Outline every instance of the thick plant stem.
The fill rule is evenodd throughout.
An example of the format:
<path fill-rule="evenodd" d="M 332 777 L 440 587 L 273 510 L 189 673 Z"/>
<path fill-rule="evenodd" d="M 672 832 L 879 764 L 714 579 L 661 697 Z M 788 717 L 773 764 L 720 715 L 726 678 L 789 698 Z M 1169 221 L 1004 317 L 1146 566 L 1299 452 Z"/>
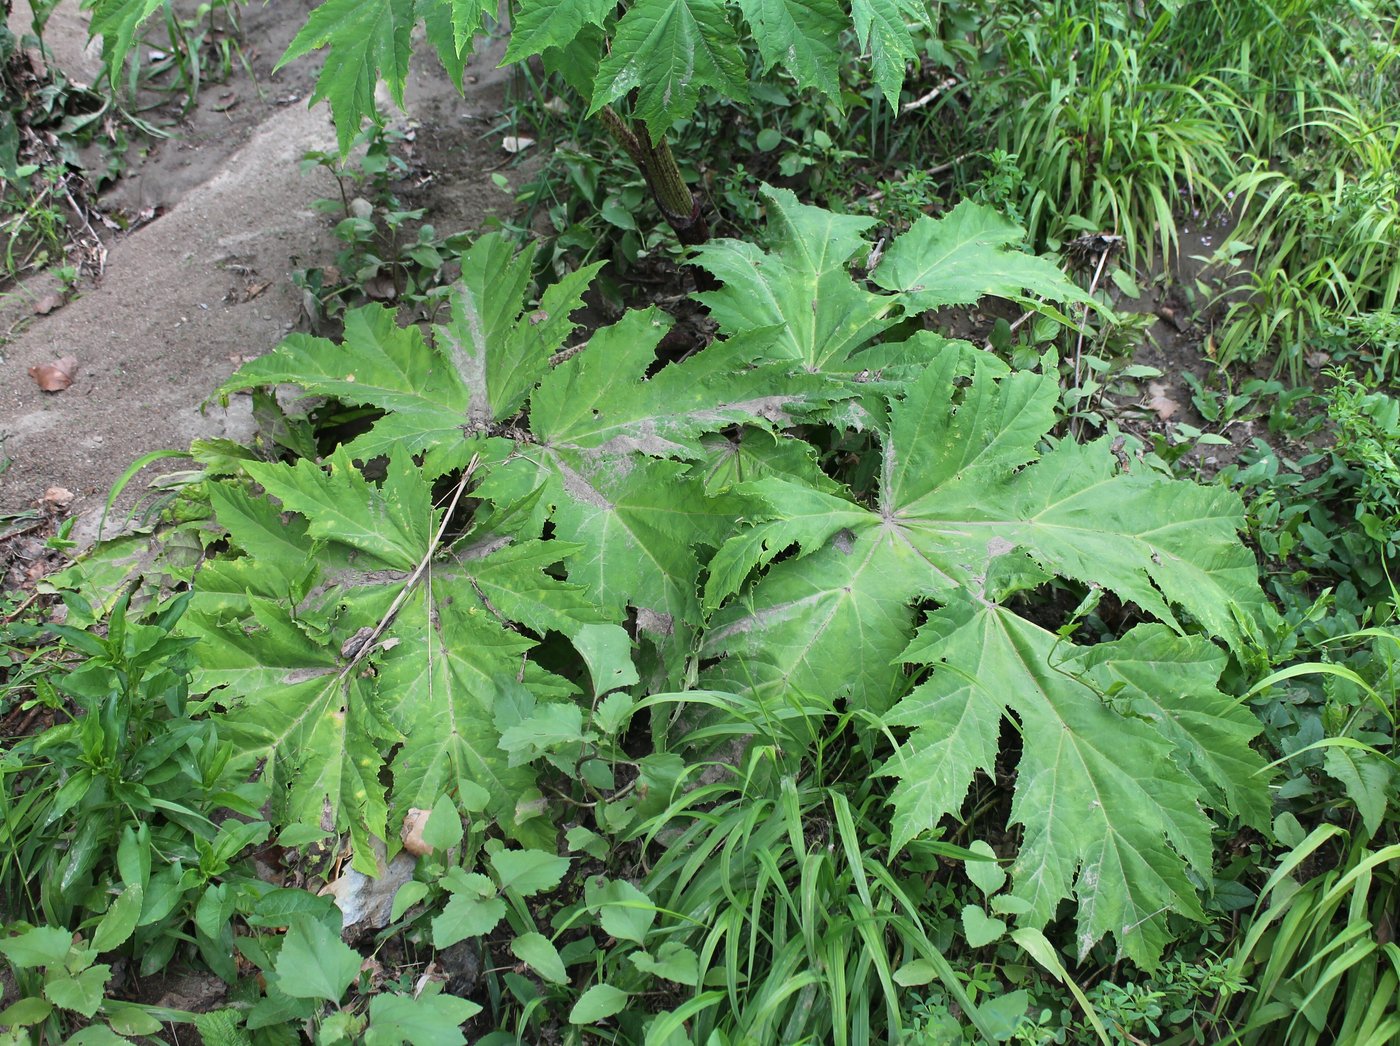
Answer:
<path fill-rule="evenodd" d="M 708 223 L 703 214 L 699 199 L 689 191 L 665 137 L 654 143 L 644 127 L 633 128 L 610 106 L 604 106 L 600 113 L 605 124 L 640 169 L 664 217 L 684 246 L 694 246 L 708 241 L 710 234 Z"/>
<path fill-rule="evenodd" d="M 701 245 L 710 238 L 708 223 L 703 214 L 700 199 L 689 190 L 665 138 L 653 145 L 644 134 L 639 138 L 646 161 L 645 171 L 654 196 L 664 216 L 675 231 L 681 243 L 687 246 Z"/>

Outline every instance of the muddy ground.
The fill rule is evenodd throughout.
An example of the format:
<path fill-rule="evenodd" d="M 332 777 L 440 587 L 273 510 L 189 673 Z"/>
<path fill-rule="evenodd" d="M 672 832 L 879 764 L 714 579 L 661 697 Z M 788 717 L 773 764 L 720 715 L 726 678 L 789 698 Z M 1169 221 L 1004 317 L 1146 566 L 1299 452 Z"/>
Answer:
<path fill-rule="evenodd" d="M 43 276 L 7 292 L 0 307 L 0 333 L 12 332 L 0 347 L 0 458 L 0 516 L 30 507 L 52 486 L 72 491 L 81 534 L 91 537 L 106 494 L 134 460 L 155 450 L 186 449 L 195 437 L 250 437 L 254 426 L 247 397 L 236 397 L 226 409 L 207 398 L 242 360 L 260 355 L 308 320 L 291 272 L 330 261 L 338 245 L 330 231 L 334 220 L 313 208 L 318 199 L 339 197 L 335 181 L 324 168 L 300 169 L 305 152 L 333 148 L 335 140 L 326 105 L 307 106 L 318 64 L 307 58 L 275 72 L 274 65 L 314 4 L 309 0 L 282 0 L 242 8 L 241 46 L 254 75 L 237 68 L 226 82 L 206 85 L 193 112 L 182 116 L 176 101 L 144 116 L 170 128 L 169 140 L 135 140 L 122 178 L 95 202 L 100 210 L 139 226 L 122 234 L 97 226 L 107 249 L 102 274 L 84 278 L 66 305 L 39 316 L 33 306 L 59 287 Z M 511 202 L 490 178 L 509 158 L 492 132 L 505 100 L 509 74 L 496 68 L 501 48 L 485 40 L 469 67 L 465 98 L 427 58 L 415 69 L 408 90 L 414 130 L 414 175 L 440 232 L 481 228 L 490 212 Z M 89 83 L 99 69 L 75 3 L 66 0 L 51 20 L 45 40 L 68 77 Z M 77 359 L 76 379 L 64 392 L 42 392 L 29 369 L 64 357 Z M 143 472 L 131 486 L 127 501 L 152 478 L 179 468 L 179 461 L 164 460 Z"/>

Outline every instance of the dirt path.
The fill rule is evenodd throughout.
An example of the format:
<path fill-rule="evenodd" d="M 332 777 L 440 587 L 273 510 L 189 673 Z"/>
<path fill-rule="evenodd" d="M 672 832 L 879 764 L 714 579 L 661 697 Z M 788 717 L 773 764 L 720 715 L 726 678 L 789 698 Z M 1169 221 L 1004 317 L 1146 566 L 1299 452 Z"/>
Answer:
<path fill-rule="evenodd" d="M 58 312 L 36 323 L 6 347 L 0 373 L 0 425 L 8 435 L 4 449 L 13 462 L 0 481 L 0 505 L 16 508 L 54 484 L 85 497 L 101 497 L 133 459 L 151 450 L 185 447 L 199 436 L 247 437 L 251 416 L 244 404 L 200 411 L 200 404 L 243 356 L 257 356 L 272 347 L 295 322 L 301 295 L 289 281 L 291 257 L 324 240 L 324 224 L 309 206 L 330 187 L 298 175 L 296 161 L 305 148 L 322 147 L 332 139 L 322 112 L 287 107 L 265 123 L 225 168 L 189 194 L 166 215 L 111 246 L 105 279 Z M 73 387 L 58 393 L 43 393 L 27 373 L 30 367 L 61 356 L 75 356 L 80 366 Z"/>
<path fill-rule="evenodd" d="M 303 176 L 298 161 L 307 150 L 332 148 L 335 140 L 325 105 L 305 108 L 313 69 L 293 66 L 272 78 L 269 69 L 304 19 L 309 3 L 297 2 L 246 8 L 245 47 L 252 52 L 257 85 L 243 79 L 206 90 L 181 139 L 156 144 L 106 200 L 131 212 L 157 207 L 159 218 L 110 242 L 104 278 L 52 314 L 28 320 L 29 305 L 42 287 L 10 297 L 9 311 L 25 316 L 29 326 L 0 348 L 0 457 L 11 459 L 0 480 L 0 512 L 28 507 L 52 485 L 77 494 L 74 511 L 91 514 L 132 460 L 153 450 L 187 448 L 192 439 L 213 436 L 246 439 L 254 430 L 247 398 L 236 398 L 227 410 L 204 401 L 241 360 L 266 352 L 302 320 L 301 292 L 290 282 L 291 270 L 331 258 L 335 246 L 328 219 L 312 210 L 314 200 L 338 195 L 333 179 L 321 168 Z M 501 107 L 506 75 L 494 69 L 495 48 L 488 48 L 469 69 L 475 78 L 463 100 L 428 62 L 414 74 L 410 95 L 418 140 L 440 143 L 433 157 L 432 190 L 450 219 L 439 222 L 439 232 L 480 228 L 489 209 L 510 202 L 489 180 L 502 158 L 497 144 L 479 138 Z M 28 369 L 65 355 L 78 359 L 77 379 L 66 392 L 42 393 Z M 148 474 L 172 471 L 179 462 L 163 461 Z"/>

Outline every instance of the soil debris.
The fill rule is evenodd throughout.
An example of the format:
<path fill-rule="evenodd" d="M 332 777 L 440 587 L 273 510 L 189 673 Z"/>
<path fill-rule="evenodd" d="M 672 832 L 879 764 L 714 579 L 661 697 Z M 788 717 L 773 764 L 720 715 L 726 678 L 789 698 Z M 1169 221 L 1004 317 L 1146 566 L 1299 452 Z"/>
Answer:
<path fill-rule="evenodd" d="M 31 366 L 28 371 L 41 390 L 47 393 L 65 392 L 73 383 L 78 369 L 78 360 L 72 356 L 63 356 L 56 360 Z"/>
<path fill-rule="evenodd" d="M 1149 409 L 1155 412 L 1159 420 L 1166 421 L 1175 415 L 1180 409 L 1180 404 L 1169 395 L 1168 385 L 1157 382 L 1149 383 L 1148 390 L 1149 396 L 1146 404 Z"/>

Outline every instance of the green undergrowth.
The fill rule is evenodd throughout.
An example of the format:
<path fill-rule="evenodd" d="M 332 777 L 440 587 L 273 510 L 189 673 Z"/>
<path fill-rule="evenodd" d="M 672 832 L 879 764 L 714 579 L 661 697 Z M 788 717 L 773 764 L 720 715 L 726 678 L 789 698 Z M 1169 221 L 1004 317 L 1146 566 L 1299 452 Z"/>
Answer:
<path fill-rule="evenodd" d="M 139 32 L 134 20 L 121 28 L 127 55 L 112 65 L 116 35 L 111 3 L 86 3 L 95 31 L 110 36 L 103 67 L 94 84 L 78 82 L 74 71 L 60 68 L 50 47 L 54 0 L 31 0 L 4 8 L 15 13 L 0 30 L 0 288 L 47 270 L 59 278 L 63 298 L 75 291 L 80 275 L 100 275 L 103 244 L 94 228 L 123 226 L 128 219 L 121 214 L 97 218 L 97 195 L 121 175 L 132 139 L 169 137 L 173 133 L 168 116 L 149 114 L 175 96 L 184 115 L 195 105 L 202 87 L 229 78 L 236 63 L 251 73 L 239 46 L 236 7 L 224 0 L 177 8 L 172 2 L 142 3 L 142 12 L 154 20 Z M 135 12 L 125 11 L 119 21 L 129 20 Z"/>
<path fill-rule="evenodd" d="M 509 59 L 544 56 L 538 120 L 569 125 L 544 180 L 524 190 L 558 233 L 547 246 L 421 233 L 388 191 L 392 142 L 380 131 L 357 168 L 319 154 L 342 177 L 340 270 L 300 276 L 318 315 L 344 326 L 336 340 L 299 334 L 239 369 L 219 393 L 251 393 L 263 430 L 254 446 L 205 441 L 164 489 L 161 528 L 106 544 L 49 582 L 56 616 L 7 613 L 1 715 L 24 728 L 0 754 L 5 1042 L 118 1042 L 196 1031 L 205 1042 L 1032 1043 L 1390 1043 L 1400 1034 L 1395 941 L 1395 445 L 1389 149 L 1392 17 L 1367 3 L 996 5 L 811 5 L 639 2 L 519 7 Z M 1236 220 L 1204 282 L 1227 318 L 1209 350 L 1228 363 L 1275 351 L 1292 371 L 1317 350 L 1357 367 L 1310 394 L 1259 380 L 1232 394 L 1193 381 L 1193 406 L 1214 428 L 1266 421 L 1270 432 L 1208 484 L 1182 480 L 1187 442 L 1117 431 L 1107 397 L 1158 371 L 1132 363 L 1151 318 L 1114 316 L 1107 302 L 1137 289 L 1125 270 L 1178 250 L 1184 221 Z M 331 49 L 316 91 L 330 100 L 344 150 L 358 132 L 381 74 L 401 94 L 416 21 L 453 77 L 494 5 L 327 0 L 291 50 Z M 620 279 L 662 253 L 692 266 L 715 336 L 696 339 L 657 307 L 625 311 Z M 161 1008 L 158 978 L 192 969 L 227 986 L 205 1014 Z M 94 12 L 111 62 L 124 62 L 150 4 L 114 0 Z M 696 236 L 656 177 L 666 167 L 717 206 L 712 238 Z M 980 306 L 999 319 L 978 345 L 941 334 L 939 320 Z M 1077 242 L 1096 270 L 1076 284 L 1058 259 L 1026 252 Z M 408 310 L 352 306 L 357 295 L 402 299 Z M 608 126 L 614 148 L 586 135 L 585 112 Z M 843 63 L 834 41 L 850 42 L 870 64 Z"/>
<path fill-rule="evenodd" d="M 67 283 L 76 278 L 78 251 L 70 265 L 70 242 L 82 236 L 81 217 L 75 214 L 76 203 L 115 175 L 125 143 L 120 131 L 102 125 L 110 106 L 100 93 L 73 82 L 52 66 L 41 36 L 45 11 L 19 36 L 8 26 L 0 26 L 0 286 L 6 287 L 33 273 L 52 268 Z M 96 156 L 85 176 L 74 173 L 84 167 L 79 154 L 85 149 Z"/>
<path fill-rule="evenodd" d="M 1211 337 L 1206 351 L 1214 362 L 1237 366 L 1265 362 L 1294 383 L 1304 380 L 1309 352 L 1326 351 L 1337 363 L 1363 357 L 1393 379 L 1397 295 L 1400 291 L 1395 144 L 1400 138 L 1396 20 L 1386 5 L 1348 0 L 1252 0 L 1246 3 L 1019 3 L 938 6 L 926 22 L 910 20 L 913 61 L 896 102 L 855 63 L 817 92 L 801 78 L 773 80 L 759 54 L 749 54 L 750 102 L 717 101 L 673 121 L 668 131 L 686 179 L 708 199 L 719 226 L 749 237 L 759 221 L 757 185 L 767 180 L 834 208 L 867 210 L 893 235 L 923 214 L 935 214 L 965 195 L 997 207 L 1027 229 L 1038 250 L 1078 249 L 1095 236 L 1110 236 L 1108 270 L 1170 284 L 1181 279 Z M 552 111 L 541 104 L 551 89 L 562 100 L 576 97 L 567 76 L 555 78 L 524 111 L 537 132 L 569 143 L 521 197 L 548 210 L 560 250 L 575 260 L 605 257 L 626 272 L 645 251 L 663 246 L 641 177 L 619 176 L 626 157 L 581 119 L 586 103 Z M 1093 245 L 1086 277 L 1093 274 L 1101 246 Z"/>
<path fill-rule="evenodd" d="M 534 1041 L 546 1034 L 644 1042 L 937 1041 L 953 1025 L 984 1041 L 1050 1041 L 1076 1027 L 1106 1041 L 1152 1017 L 1152 985 L 1233 984 L 1194 945 L 1250 887 L 1219 879 L 1218 839 L 1271 831 L 1270 774 L 1253 744 L 1265 726 L 1238 697 L 1267 663 L 1279 627 L 1237 531 L 1245 519 L 1237 497 L 1063 434 L 1055 360 L 1020 370 L 912 321 L 930 309 L 996 295 L 1029 302 L 1083 299 L 1053 264 L 1018 251 L 1019 229 L 972 203 L 918 223 L 888 246 L 868 280 L 852 278 L 871 221 L 822 211 L 770 190 L 768 248 L 717 240 L 696 257 L 722 286 L 703 296 L 722 336 L 680 363 L 656 363 L 667 316 L 641 309 L 574 342 L 585 269 L 530 297 L 531 255 L 493 234 L 469 248 L 446 322 L 423 330 L 376 306 L 347 312 L 343 342 L 296 335 L 234 375 L 223 392 L 286 384 L 363 412 L 354 438 L 297 455 L 206 443 L 163 546 L 126 538 L 60 576 L 68 624 L 49 628 L 52 663 L 12 678 L 9 700 L 48 708 L 55 724 L 6 750 L 5 846 L 20 919 L 1 942 L 21 994 L 2 1018 L 55 1041 L 92 1019 L 128 1037 L 172 1016 L 135 1001 L 132 978 L 195 962 L 231 983 L 222 1021 L 230 1041 L 276 1041 L 301 1025 L 318 1041 Z M 379 909 L 341 943 L 339 910 L 306 885 L 389 883 Z M 1159 979 L 1095 986 L 1117 956 Z M 1229 1017 L 1178 1001 L 1211 1028 Z"/>
<path fill-rule="evenodd" d="M 313 330 L 318 332 L 340 321 L 347 308 L 377 301 L 414 309 L 419 316 L 431 318 L 444 307 L 451 283 L 460 268 L 460 257 L 471 239 L 464 231 L 440 237 L 432 224 L 425 221 L 426 209 L 405 207 L 394 190 L 409 172 L 398 150 L 404 136 L 395 130 L 371 126 L 362 134 L 351 157 L 342 159 L 338 153 L 316 150 L 302 155 L 302 172 L 319 167 L 329 172 L 337 183 L 338 197 L 315 201 L 315 210 L 334 219 L 333 234 L 343 245 L 331 265 L 294 271 L 293 283 L 303 290 L 303 307 Z"/>
<path fill-rule="evenodd" d="M 1028 228 L 1033 244 L 1053 250 L 1102 233 L 1121 238 L 1117 260 L 1133 273 L 1173 279 L 1192 268 L 1188 255 L 1209 263 L 1196 281 L 1215 359 L 1228 365 L 1266 360 L 1296 383 L 1306 374 L 1306 356 L 1323 339 L 1345 330 L 1354 353 L 1394 323 L 1400 275 L 1394 230 L 1397 196 L 1394 159 L 1400 119 L 1395 12 L 1387 5 L 1349 0 L 1249 0 L 1245 2 L 1061 3 L 1017 0 L 980 6 L 942 24 L 947 46 L 928 50 L 945 58 L 955 85 L 934 104 L 965 136 L 947 140 L 954 186 L 1001 208 Z"/>

